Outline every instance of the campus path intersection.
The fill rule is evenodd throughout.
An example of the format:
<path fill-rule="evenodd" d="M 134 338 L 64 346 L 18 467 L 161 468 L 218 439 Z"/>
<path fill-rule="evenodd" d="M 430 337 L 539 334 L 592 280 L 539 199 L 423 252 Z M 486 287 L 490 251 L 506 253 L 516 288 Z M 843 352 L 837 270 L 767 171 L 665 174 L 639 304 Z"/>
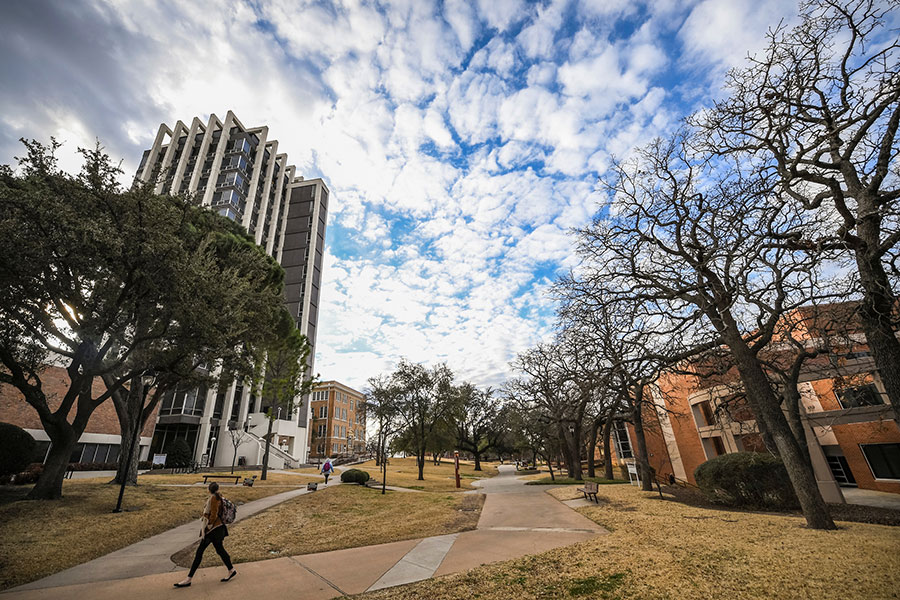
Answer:
<path fill-rule="evenodd" d="M 586 540 L 606 532 L 596 524 L 545 493 L 547 486 L 526 486 L 517 478 L 514 466 L 501 466 L 498 476 L 478 482 L 479 489 L 471 493 L 485 493 L 486 499 L 477 528 L 466 532 L 314 554 L 237 564 L 238 576 L 226 585 L 218 581 L 226 572 L 223 566 L 199 570 L 190 589 L 176 589 L 171 585 L 182 577 L 182 571 L 132 576 L 126 579 L 102 577 L 89 582 L 74 582 L 35 589 L 34 585 L 62 574 L 0 594 L 0 600 L 29 600 L 39 598 L 64 598 L 92 600 L 177 598 L 245 598 L 260 594 L 290 597 L 299 600 L 326 599 L 394 586 L 470 569 L 485 564 L 519 557 Z M 196 540 L 196 526 L 192 523 L 193 537 L 182 548 Z"/>

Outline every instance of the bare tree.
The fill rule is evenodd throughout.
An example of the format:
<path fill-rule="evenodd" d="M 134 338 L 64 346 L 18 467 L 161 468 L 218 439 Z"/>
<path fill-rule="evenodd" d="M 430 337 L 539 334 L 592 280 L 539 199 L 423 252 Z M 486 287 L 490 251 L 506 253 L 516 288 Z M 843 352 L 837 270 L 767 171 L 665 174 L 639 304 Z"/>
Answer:
<path fill-rule="evenodd" d="M 682 131 L 667 140 L 659 140 L 639 151 L 631 161 L 615 164 L 612 176 L 605 181 L 613 197 L 609 216 L 599 217 L 579 234 L 579 253 L 591 267 L 590 278 L 610 295 L 634 299 L 660 318 L 680 320 L 681 334 L 697 344 L 723 344 L 729 350 L 761 432 L 773 440 L 789 474 L 810 527 L 834 529 L 811 468 L 783 414 L 779 400 L 758 355 L 770 343 L 781 316 L 812 298 L 809 274 L 817 267 L 802 254 L 771 242 L 803 227 L 801 218 L 773 194 L 769 180 L 756 176 L 753 164 L 711 163 L 691 152 L 689 132 Z"/>
<path fill-rule="evenodd" d="M 234 449 L 233 459 L 231 468 L 231 472 L 233 475 L 235 465 L 237 458 L 237 453 L 239 446 L 249 439 L 249 434 L 241 427 L 239 426 L 234 428 L 229 428 L 228 433 L 229 433 L 229 437 Z"/>
<path fill-rule="evenodd" d="M 888 29 L 883 22 L 897 4 L 870 0 L 819 0 L 804 2 L 802 22 L 792 30 L 781 25 L 769 33 L 769 46 L 761 56 L 749 58 L 749 66 L 731 72 L 728 85 L 732 95 L 692 120 L 705 131 L 708 152 L 753 157 L 761 161 L 760 167 L 777 179 L 780 192 L 816 220 L 819 226 L 804 233 L 789 232 L 782 241 L 809 251 L 838 250 L 852 256 L 862 293 L 860 314 L 868 344 L 895 414 L 895 421 L 900 426 L 900 343 L 896 336 L 897 297 L 888 273 L 896 274 L 897 247 L 900 242 L 900 173 L 897 138 L 900 119 L 900 42 L 896 29 Z"/>

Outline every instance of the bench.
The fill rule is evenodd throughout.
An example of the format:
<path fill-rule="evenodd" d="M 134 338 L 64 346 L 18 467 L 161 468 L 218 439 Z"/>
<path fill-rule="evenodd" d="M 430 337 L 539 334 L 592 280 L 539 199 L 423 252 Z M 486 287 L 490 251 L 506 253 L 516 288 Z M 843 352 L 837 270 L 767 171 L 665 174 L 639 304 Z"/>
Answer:
<path fill-rule="evenodd" d="M 229 479 L 233 480 L 235 485 L 237 485 L 241 478 L 240 476 L 228 475 L 220 475 L 208 474 L 203 476 L 205 485 L 209 479 Z"/>
<path fill-rule="evenodd" d="M 585 482 L 583 488 L 579 488 L 575 491 L 581 492 L 584 494 L 584 498 L 589 500 L 592 496 L 595 503 L 600 504 L 597 497 L 598 489 L 598 484 L 594 482 Z"/>

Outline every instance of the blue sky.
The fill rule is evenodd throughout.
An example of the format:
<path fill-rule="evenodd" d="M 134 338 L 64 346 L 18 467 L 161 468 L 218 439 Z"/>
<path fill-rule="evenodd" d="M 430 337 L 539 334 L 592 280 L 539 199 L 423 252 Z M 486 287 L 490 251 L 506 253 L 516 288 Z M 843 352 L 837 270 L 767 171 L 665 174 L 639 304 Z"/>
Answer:
<path fill-rule="evenodd" d="M 556 276 L 574 265 L 569 228 L 584 225 L 595 211 L 600 192 L 596 182 L 614 157 L 626 157 L 631 149 L 676 126 L 679 119 L 720 95 L 725 72 L 763 45 L 767 27 L 796 18 L 797 2 L 773 0 L 634 1 L 602 0 L 528 2 L 516 0 L 369 2 L 311 2 L 294 0 L 211 2 L 73 0 L 8 3 L 0 28 L 0 163 L 12 163 L 22 137 L 63 140 L 62 165 L 76 169 L 75 148 L 100 140 L 130 175 L 161 123 L 233 110 L 246 126 L 265 125 L 302 176 L 325 178 L 332 192 L 316 363 L 320 376 L 363 388 L 368 377 L 392 369 L 400 357 L 431 364 L 445 360 L 459 377 L 482 385 L 503 383 L 514 354 L 551 335 L 554 306 L 544 293 Z"/>

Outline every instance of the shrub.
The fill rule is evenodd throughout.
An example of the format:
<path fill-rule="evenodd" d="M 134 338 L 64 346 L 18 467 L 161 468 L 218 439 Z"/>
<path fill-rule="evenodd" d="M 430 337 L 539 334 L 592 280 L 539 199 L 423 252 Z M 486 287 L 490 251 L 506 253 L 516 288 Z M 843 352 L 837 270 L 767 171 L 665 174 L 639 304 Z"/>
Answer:
<path fill-rule="evenodd" d="M 18 485 L 31 484 L 36 483 L 43 472 L 43 464 L 39 463 L 32 463 L 26 467 L 23 471 L 12 476 L 11 483 Z"/>
<path fill-rule="evenodd" d="M 187 441 L 183 439 L 177 439 L 167 448 L 166 468 L 185 468 L 190 466 L 193 453 Z"/>
<path fill-rule="evenodd" d="M 718 456 L 698 466 L 694 473 L 695 479 L 702 492 L 710 501 L 736 507 L 775 508 L 796 507 L 798 502 L 786 470 L 780 459 L 768 453 L 740 452 Z"/>
<path fill-rule="evenodd" d="M 363 485 L 369 480 L 370 476 L 368 472 L 357 469 L 349 469 L 341 472 L 341 481 L 345 483 L 357 483 Z"/>
<path fill-rule="evenodd" d="M 0 477 L 5 477 L 22 471 L 28 466 L 32 459 L 36 448 L 36 442 L 30 434 L 20 427 L 7 423 L 0 423 Z"/>

